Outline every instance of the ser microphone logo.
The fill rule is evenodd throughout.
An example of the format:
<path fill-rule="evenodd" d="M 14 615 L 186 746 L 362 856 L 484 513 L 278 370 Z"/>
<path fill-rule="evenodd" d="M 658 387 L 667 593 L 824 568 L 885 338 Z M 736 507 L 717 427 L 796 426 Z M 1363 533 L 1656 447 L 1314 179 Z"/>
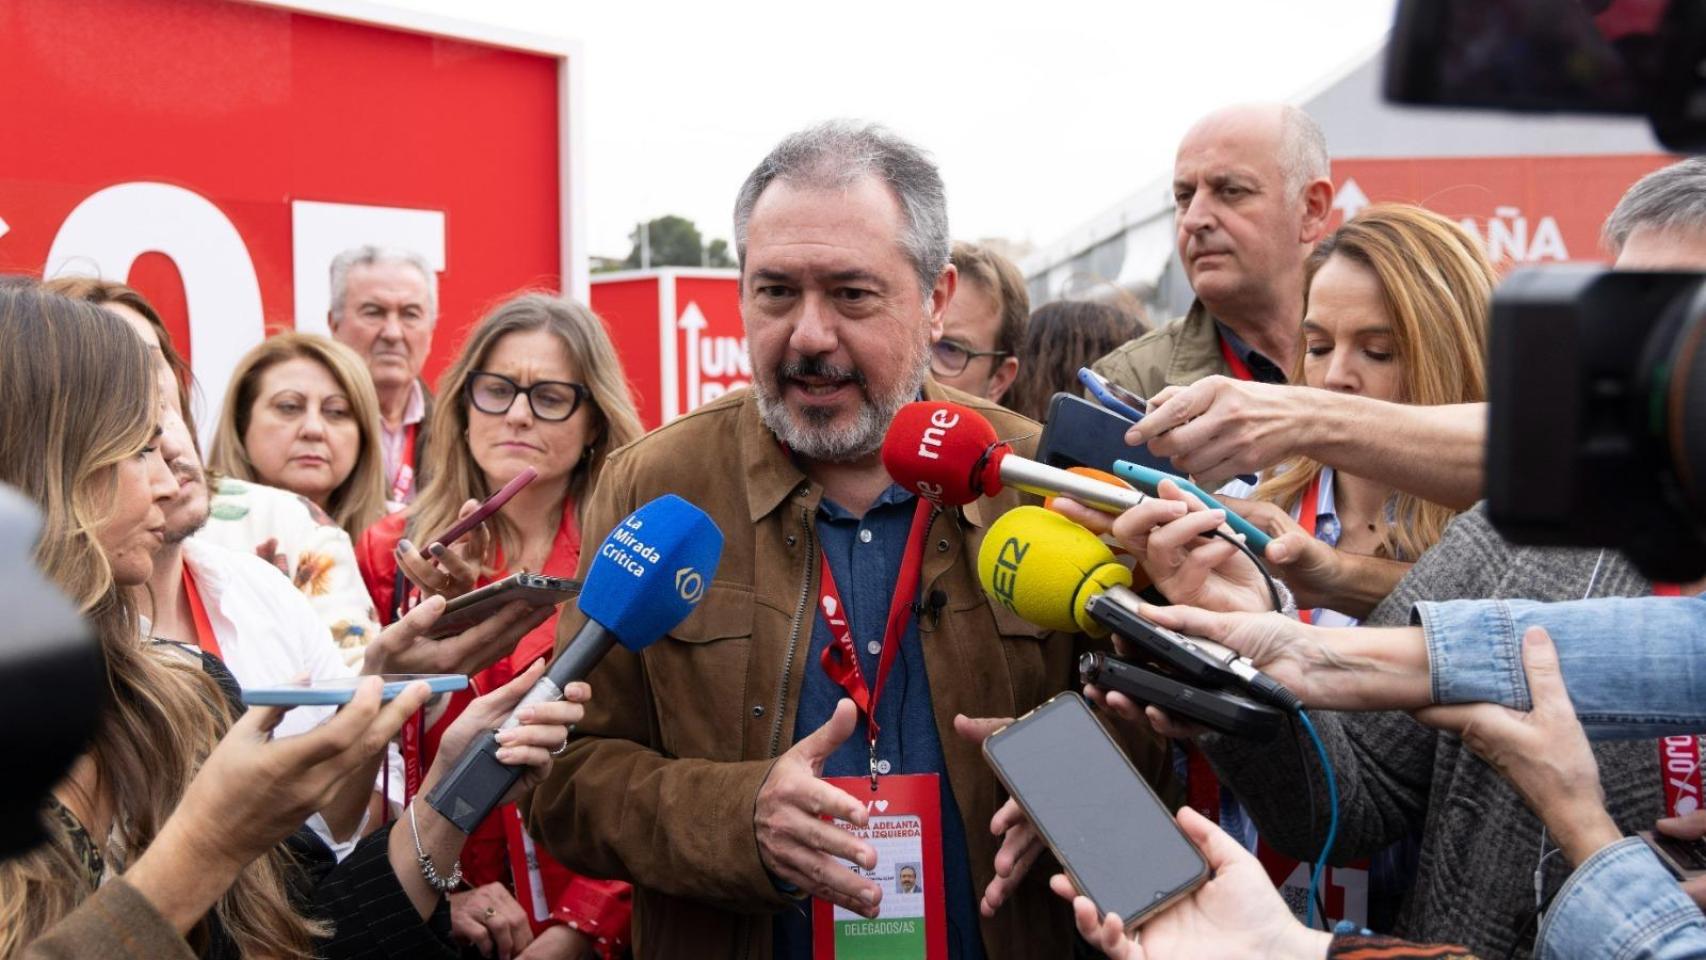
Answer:
<path fill-rule="evenodd" d="M 704 578 L 698 571 L 690 567 L 684 567 L 675 572 L 675 586 L 679 596 L 688 603 L 696 603 L 702 598 L 705 589 Z"/>
<path fill-rule="evenodd" d="M 1028 550 L 1030 544 L 1022 542 L 1016 537 L 1009 537 L 1001 546 L 991 578 L 994 593 L 998 600 L 1011 611 L 1016 612 L 1015 599 L 1016 582 L 1019 566 Z"/>

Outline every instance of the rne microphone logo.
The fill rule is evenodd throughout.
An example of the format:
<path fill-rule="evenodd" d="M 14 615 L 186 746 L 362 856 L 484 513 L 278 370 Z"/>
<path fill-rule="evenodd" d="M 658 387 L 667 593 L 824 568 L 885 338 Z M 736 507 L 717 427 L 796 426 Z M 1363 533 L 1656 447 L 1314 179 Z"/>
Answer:
<path fill-rule="evenodd" d="M 923 432 L 917 452 L 920 458 L 935 460 L 940 459 L 939 451 L 948 430 L 959 424 L 961 418 L 959 414 L 945 409 L 937 409 L 931 415 L 930 424 Z"/>
<path fill-rule="evenodd" d="M 696 603 L 702 598 L 705 589 L 704 578 L 698 571 L 690 567 L 684 567 L 675 572 L 675 585 L 679 596 L 688 603 Z"/>

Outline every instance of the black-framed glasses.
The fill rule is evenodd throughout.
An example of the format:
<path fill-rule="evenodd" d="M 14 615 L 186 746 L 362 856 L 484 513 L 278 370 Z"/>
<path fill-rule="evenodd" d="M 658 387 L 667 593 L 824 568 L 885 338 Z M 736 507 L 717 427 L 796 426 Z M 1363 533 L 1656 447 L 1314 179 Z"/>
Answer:
<path fill-rule="evenodd" d="M 533 415 L 540 420 L 556 422 L 567 420 L 590 395 L 591 391 L 583 384 L 560 381 L 538 381 L 525 388 L 507 377 L 498 374 L 477 371 L 470 374 L 465 389 L 466 397 L 475 409 L 487 414 L 500 416 L 508 413 L 518 395 L 526 396 Z"/>
<path fill-rule="evenodd" d="M 1006 358 L 1012 354 L 1008 351 L 993 350 L 989 351 L 976 351 L 951 339 L 943 338 L 933 344 L 931 350 L 931 367 L 933 372 L 942 376 L 954 376 L 963 372 L 971 360 L 980 357 Z"/>

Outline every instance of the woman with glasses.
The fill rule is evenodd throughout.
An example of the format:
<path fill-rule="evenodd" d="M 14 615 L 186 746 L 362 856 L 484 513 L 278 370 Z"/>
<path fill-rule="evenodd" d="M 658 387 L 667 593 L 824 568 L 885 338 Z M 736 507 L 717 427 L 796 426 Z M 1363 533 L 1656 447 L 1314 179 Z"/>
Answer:
<path fill-rule="evenodd" d="M 471 331 L 461 353 L 443 377 L 428 429 L 426 485 L 406 512 L 385 518 L 363 533 L 357 545 L 358 562 L 382 619 L 389 621 L 423 595 L 455 595 L 519 571 L 573 578 L 580 556 L 579 516 L 607 452 L 642 434 L 619 360 L 600 320 L 585 307 L 565 299 L 529 292 L 500 304 Z M 593 949 L 618 953 L 627 936 L 629 897 L 627 885 L 578 877 L 531 847 L 515 806 L 506 804 L 475 831 L 462 858 L 471 891 L 451 896 L 453 932 L 488 955 L 516 956 L 531 943 L 528 958 L 589 956 Z M 475 691 L 494 689 L 553 651 L 555 615 L 520 641 L 513 652 L 473 677 Z M 430 541 L 530 466 L 538 475 L 474 533 L 453 546 Z M 442 731 L 471 698 L 459 693 L 430 730 L 405 730 L 404 747 L 410 792 L 415 788 L 415 772 L 431 764 Z M 429 546 L 433 561 L 420 560 L 419 546 Z"/>
<path fill-rule="evenodd" d="M 244 509 L 241 483 L 247 481 L 288 490 L 305 498 L 354 538 L 386 512 L 383 460 L 379 444 L 379 406 L 371 378 L 360 357 L 344 345 L 321 335 L 291 332 L 273 336 L 250 350 L 233 370 L 207 466 L 221 476 L 239 482 L 221 505 L 228 513 Z"/>

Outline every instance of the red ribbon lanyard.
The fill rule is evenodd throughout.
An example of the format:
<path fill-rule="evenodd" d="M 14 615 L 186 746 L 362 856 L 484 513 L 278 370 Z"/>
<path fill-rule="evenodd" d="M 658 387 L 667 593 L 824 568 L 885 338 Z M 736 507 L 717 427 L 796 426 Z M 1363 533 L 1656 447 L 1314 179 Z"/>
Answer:
<path fill-rule="evenodd" d="M 1217 335 L 1220 351 L 1231 373 L 1236 379 L 1244 381 L 1251 381 L 1255 379 L 1251 370 L 1223 336 Z"/>
<path fill-rule="evenodd" d="M 835 583 L 827 555 L 820 556 L 820 586 L 819 609 L 831 634 L 831 642 L 822 652 L 820 662 L 827 675 L 845 690 L 865 717 L 870 755 L 870 775 L 874 787 L 876 779 L 876 746 L 879 731 L 875 713 L 882 689 L 893 662 L 920 587 L 924 543 L 933 511 L 928 501 L 918 498 L 887 620 L 874 683 L 868 685 L 862 671 L 845 607 Z"/>
<path fill-rule="evenodd" d="M 403 442 L 398 470 L 390 494 L 390 500 L 401 503 L 407 498 L 414 485 L 415 472 L 414 467 L 415 445 L 419 424 L 408 424 L 404 430 Z"/>
<path fill-rule="evenodd" d="M 202 650 L 223 660 L 221 649 L 204 604 L 199 594 L 194 577 L 186 562 L 183 567 L 183 581 L 195 628 L 197 645 Z"/>
<path fill-rule="evenodd" d="M 1212 822 L 1219 824 L 1220 808 L 1220 784 L 1216 775 L 1206 758 L 1195 744 L 1186 743 L 1182 746 L 1186 753 L 1186 776 L 1187 804 Z"/>
<path fill-rule="evenodd" d="M 1701 808 L 1703 803 L 1699 742 L 1693 733 L 1661 738 L 1658 742 L 1660 770 L 1664 789 L 1666 816 L 1673 817 L 1683 816 Z M 1680 584 L 1654 583 L 1652 592 L 1656 597 L 1681 597 Z"/>
<path fill-rule="evenodd" d="M 1321 476 L 1318 472 L 1304 491 L 1300 500 L 1298 522 L 1309 537 L 1315 538 L 1317 526 L 1317 505 L 1319 501 L 1319 492 Z M 1312 609 L 1298 609 L 1299 620 L 1306 625 L 1312 623 Z"/>

